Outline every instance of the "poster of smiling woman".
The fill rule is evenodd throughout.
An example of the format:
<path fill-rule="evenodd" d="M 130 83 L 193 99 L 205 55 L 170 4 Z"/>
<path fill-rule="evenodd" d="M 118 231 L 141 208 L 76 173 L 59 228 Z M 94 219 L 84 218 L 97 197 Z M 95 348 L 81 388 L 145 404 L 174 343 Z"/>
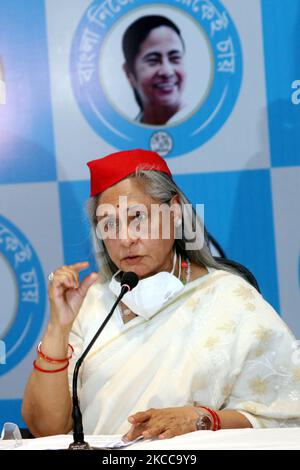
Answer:
<path fill-rule="evenodd" d="M 73 91 L 82 112 L 94 130 L 123 148 L 130 138 L 149 143 L 149 147 L 164 156 L 182 153 L 182 144 L 179 136 L 183 131 L 188 137 L 185 146 L 185 151 L 194 149 L 212 137 L 220 128 L 231 113 L 239 93 L 242 76 L 242 55 L 240 42 L 234 23 L 225 7 L 218 2 L 207 1 L 197 2 L 174 1 L 157 3 L 125 1 L 121 2 L 95 1 L 87 8 L 77 28 L 72 45 L 71 67 Z"/>
<path fill-rule="evenodd" d="M 111 101 L 124 116 L 130 118 L 135 115 L 134 121 L 146 125 L 161 126 L 175 124 L 190 117 L 199 107 L 208 90 L 212 73 L 212 66 L 205 38 L 200 29 L 191 21 L 173 11 L 169 11 L 167 16 L 155 14 L 150 14 L 139 16 L 127 25 L 128 21 L 138 15 L 129 15 L 119 34 L 122 39 L 123 64 L 122 68 L 129 83 L 124 83 L 124 78 L 120 73 L 120 64 L 116 59 L 110 60 L 113 44 L 118 46 L 117 41 L 108 38 L 103 48 L 101 67 L 101 73 L 103 85 Z M 202 60 L 195 60 L 195 49 L 188 32 L 192 28 L 196 41 L 198 53 Z M 117 87 L 109 77 L 119 75 L 121 86 Z M 132 89 L 132 94 L 134 102 L 126 97 L 128 84 Z M 113 57 L 119 57 L 119 48 L 115 47 Z"/>

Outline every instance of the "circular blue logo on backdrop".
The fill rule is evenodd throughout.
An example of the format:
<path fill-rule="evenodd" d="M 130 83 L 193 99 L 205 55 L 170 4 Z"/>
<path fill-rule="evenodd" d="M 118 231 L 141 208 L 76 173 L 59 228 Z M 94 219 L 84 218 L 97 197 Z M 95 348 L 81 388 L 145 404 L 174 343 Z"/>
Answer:
<path fill-rule="evenodd" d="M 70 67 L 73 90 L 80 109 L 85 118 L 96 133 L 116 148 L 122 149 L 139 147 L 152 149 L 166 157 L 175 157 L 197 148 L 214 136 L 231 114 L 239 93 L 242 76 L 242 53 L 238 34 L 229 13 L 219 0 L 180 0 L 151 2 L 146 0 L 98 0 L 92 2 L 85 12 L 78 26 L 72 43 Z"/>
<path fill-rule="evenodd" d="M 2 351 L 0 369 L 0 375 L 5 374 L 19 363 L 31 349 L 36 340 L 42 326 L 44 318 L 45 303 L 46 299 L 44 277 L 39 260 L 33 248 L 23 234 L 10 222 L 0 215 L 0 269 L 6 274 L 1 277 L 1 288 L 3 297 L 5 301 L 3 305 L 7 305 L 7 311 L 2 313 L 2 317 L 0 322 Z"/>

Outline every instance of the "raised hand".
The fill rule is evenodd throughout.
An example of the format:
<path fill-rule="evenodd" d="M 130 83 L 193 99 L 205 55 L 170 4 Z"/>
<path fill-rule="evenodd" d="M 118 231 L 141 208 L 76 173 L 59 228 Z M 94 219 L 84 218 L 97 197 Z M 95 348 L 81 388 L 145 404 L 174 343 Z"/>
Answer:
<path fill-rule="evenodd" d="M 53 274 L 53 280 L 49 282 L 48 289 L 48 294 L 50 302 L 51 312 L 51 324 L 65 328 L 71 328 L 72 325 L 80 309 L 89 288 L 98 278 L 98 274 L 94 272 L 85 277 L 80 284 L 78 273 L 82 270 L 88 268 L 89 262 L 85 261 L 58 268 Z"/>

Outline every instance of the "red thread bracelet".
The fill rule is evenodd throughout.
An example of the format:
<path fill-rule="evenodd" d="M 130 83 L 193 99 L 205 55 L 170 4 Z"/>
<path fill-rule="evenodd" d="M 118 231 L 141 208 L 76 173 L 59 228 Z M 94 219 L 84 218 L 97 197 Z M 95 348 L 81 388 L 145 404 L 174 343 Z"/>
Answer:
<path fill-rule="evenodd" d="M 220 418 L 218 414 L 215 410 L 211 410 L 211 411 L 214 415 L 216 420 L 216 424 L 215 431 L 217 431 L 221 429 L 221 423 Z"/>
<path fill-rule="evenodd" d="M 209 411 L 212 415 L 214 419 L 214 429 L 212 430 L 216 431 L 221 429 L 221 424 L 220 419 L 218 415 L 215 410 L 208 408 Z"/>
<path fill-rule="evenodd" d="M 221 423 L 219 415 L 217 414 L 215 410 L 212 409 L 201 405 L 197 405 L 196 407 L 205 409 L 206 410 L 210 413 L 213 419 L 213 431 L 216 431 L 221 429 Z"/>
<path fill-rule="evenodd" d="M 48 373 L 54 373 L 62 371 L 68 368 L 69 364 L 69 360 L 65 366 L 59 369 L 53 370 L 48 370 L 40 368 L 36 363 L 36 359 L 33 363 L 34 369 L 35 369 L 41 372 Z"/>
<path fill-rule="evenodd" d="M 52 358 L 44 354 L 41 350 L 41 348 L 42 342 L 40 342 L 37 347 L 37 352 L 40 358 L 46 361 L 47 362 L 55 364 L 59 364 L 70 360 L 72 357 L 74 350 L 74 348 L 69 343 L 68 345 L 72 351 L 70 356 L 62 359 L 58 359 Z"/>

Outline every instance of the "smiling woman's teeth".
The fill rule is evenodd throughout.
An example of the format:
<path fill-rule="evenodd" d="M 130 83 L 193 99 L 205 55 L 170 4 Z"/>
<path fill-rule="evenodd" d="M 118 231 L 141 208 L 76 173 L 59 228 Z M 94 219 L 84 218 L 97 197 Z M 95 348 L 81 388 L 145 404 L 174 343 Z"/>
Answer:
<path fill-rule="evenodd" d="M 171 83 L 167 84 L 156 84 L 155 86 L 156 88 L 165 89 L 174 88 L 176 85 L 176 83 Z"/>

